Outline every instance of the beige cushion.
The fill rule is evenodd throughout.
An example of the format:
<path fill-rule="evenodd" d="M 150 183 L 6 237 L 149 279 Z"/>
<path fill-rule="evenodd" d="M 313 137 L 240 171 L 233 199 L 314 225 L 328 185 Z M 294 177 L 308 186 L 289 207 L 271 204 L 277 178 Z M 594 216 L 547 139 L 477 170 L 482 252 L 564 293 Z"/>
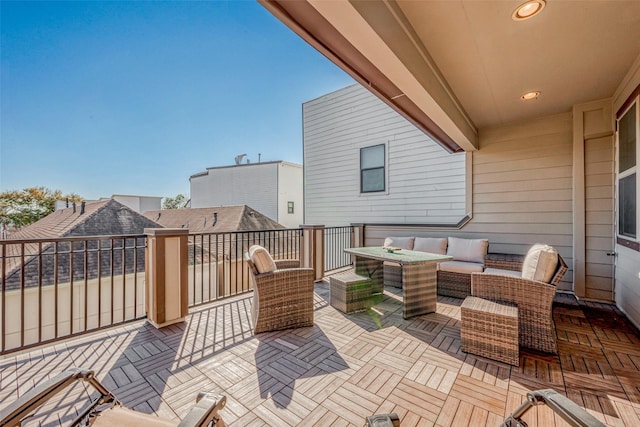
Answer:
<path fill-rule="evenodd" d="M 269 253 L 264 247 L 258 245 L 254 245 L 249 248 L 249 254 L 250 258 L 258 272 L 259 273 L 264 273 L 276 271 L 277 267 L 273 259 Z"/>
<path fill-rule="evenodd" d="M 488 239 L 468 239 L 449 237 L 448 242 L 447 254 L 453 257 L 455 261 L 466 261 L 484 264 L 484 260 L 488 250 Z"/>
<path fill-rule="evenodd" d="M 127 408 L 116 406 L 116 407 L 99 412 L 99 415 L 95 419 L 93 426 L 100 426 L 139 427 L 174 427 L 178 425 L 178 421 L 173 421 L 160 418 L 155 415 L 143 413 L 131 410 Z"/>
<path fill-rule="evenodd" d="M 384 242 L 384 247 L 397 247 L 402 249 L 413 250 L 414 246 L 414 237 L 387 237 Z"/>
<path fill-rule="evenodd" d="M 519 271 L 502 269 L 492 268 L 485 268 L 484 273 L 490 274 L 507 275 L 517 277 L 521 277 L 521 272 Z"/>
<path fill-rule="evenodd" d="M 431 238 L 415 237 L 414 243 L 413 250 L 445 255 L 447 251 L 447 238 Z"/>
<path fill-rule="evenodd" d="M 444 271 L 469 274 L 476 272 L 483 272 L 483 264 L 479 263 L 468 262 L 456 261 L 447 261 L 445 262 L 439 263 L 439 270 Z"/>
<path fill-rule="evenodd" d="M 522 268 L 522 277 L 526 279 L 541 281 L 546 283 L 550 283 L 558 264 L 558 254 L 556 249 L 548 245 L 541 244 L 537 244 L 532 246 L 525 257 Z"/>

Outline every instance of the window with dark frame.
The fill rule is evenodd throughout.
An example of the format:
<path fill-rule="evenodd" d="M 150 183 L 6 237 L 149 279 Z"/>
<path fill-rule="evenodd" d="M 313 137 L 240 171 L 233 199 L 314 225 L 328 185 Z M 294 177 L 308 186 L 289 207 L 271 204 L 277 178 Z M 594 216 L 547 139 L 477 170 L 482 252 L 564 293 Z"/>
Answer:
<path fill-rule="evenodd" d="M 360 149 L 360 163 L 361 193 L 378 192 L 382 192 L 386 190 L 385 181 L 385 144 L 380 144 L 375 146 L 365 147 Z"/>
<path fill-rule="evenodd" d="M 637 230 L 638 214 L 637 203 L 638 199 L 637 186 L 637 157 L 638 129 L 640 126 L 638 116 L 638 102 L 637 98 L 618 120 L 618 172 L 617 176 L 618 188 L 618 235 L 625 238 L 636 240 L 638 236 Z"/>
<path fill-rule="evenodd" d="M 288 210 L 288 214 L 293 214 L 294 212 L 294 203 L 293 201 L 289 201 L 287 205 Z"/>

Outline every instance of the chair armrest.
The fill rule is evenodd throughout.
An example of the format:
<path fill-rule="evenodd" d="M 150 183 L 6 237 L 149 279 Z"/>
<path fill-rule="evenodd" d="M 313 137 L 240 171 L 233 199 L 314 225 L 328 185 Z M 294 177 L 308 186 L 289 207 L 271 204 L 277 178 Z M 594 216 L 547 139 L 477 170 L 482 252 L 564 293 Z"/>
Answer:
<path fill-rule="evenodd" d="M 212 393 L 200 393 L 197 398 L 197 403 L 183 419 L 179 424 L 178 427 L 194 427 L 207 426 L 212 422 L 215 427 L 221 420 L 218 411 L 224 408 L 226 401 L 226 396 L 217 395 Z M 224 421 L 219 424 L 224 425 Z"/>
<path fill-rule="evenodd" d="M 488 253 L 485 257 L 484 264 L 486 268 L 491 268 L 507 270 L 518 271 L 522 271 L 522 265 L 524 261 L 525 256 L 523 255 L 512 254 L 496 253 Z"/>
<path fill-rule="evenodd" d="M 275 263 L 278 270 L 283 269 L 301 268 L 300 267 L 300 261 L 296 259 L 284 259 L 282 260 L 275 260 Z"/>
<path fill-rule="evenodd" d="M 471 295 L 495 301 L 500 301 L 513 302 L 519 305 L 519 310 L 527 307 L 534 309 L 549 309 L 552 305 L 556 290 L 555 286 L 542 282 L 509 275 L 482 273 L 473 273 L 471 276 Z"/>
<path fill-rule="evenodd" d="M 299 288 L 309 284 L 312 290 L 315 276 L 314 270 L 311 268 L 294 268 L 292 269 L 282 269 L 267 273 L 263 273 L 255 276 L 256 284 L 262 289 L 273 287 L 277 289 L 288 290 L 292 288 Z"/>
<path fill-rule="evenodd" d="M 101 396 L 82 412 L 85 414 L 99 404 L 117 402 L 114 396 L 101 385 L 94 377 L 94 371 L 78 368 L 71 368 L 42 383 L 25 393 L 17 400 L 11 404 L 2 411 L 2 418 L 0 421 L 0 426 L 12 426 L 19 425 L 22 420 L 50 399 L 70 385 L 79 380 L 87 381 L 99 391 Z"/>
<path fill-rule="evenodd" d="M 518 425 L 523 415 L 531 408 L 537 405 L 544 404 L 548 406 L 571 426 L 590 427 L 604 427 L 604 424 L 598 420 L 581 407 L 566 397 L 551 389 L 540 390 L 532 391 L 527 394 L 527 400 L 510 415 L 500 427 Z"/>

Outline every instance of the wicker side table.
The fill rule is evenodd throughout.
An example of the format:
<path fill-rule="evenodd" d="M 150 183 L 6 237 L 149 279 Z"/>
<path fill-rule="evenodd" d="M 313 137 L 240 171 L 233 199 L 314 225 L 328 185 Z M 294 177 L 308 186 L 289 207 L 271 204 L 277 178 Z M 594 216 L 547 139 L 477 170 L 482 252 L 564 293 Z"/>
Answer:
<path fill-rule="evenodd" d="M 330 277 L 330 304 L 335 308 L 345 313 L 364 310 L 370 308 L 372 304 L 372 280 L 367 277 L 356 274 L 354 270 L 349 270 L 344 272 L 336 274 Z"/>
<path fill-rule="evenodd" d="M 465 352 L 471 353 L 517 366 L 519 365 L 518 316 L 518 310 L 515 304 L 495 302 L 476 297 L 468 296 L 464 301 L 461 307 L 461 349 Z"/>

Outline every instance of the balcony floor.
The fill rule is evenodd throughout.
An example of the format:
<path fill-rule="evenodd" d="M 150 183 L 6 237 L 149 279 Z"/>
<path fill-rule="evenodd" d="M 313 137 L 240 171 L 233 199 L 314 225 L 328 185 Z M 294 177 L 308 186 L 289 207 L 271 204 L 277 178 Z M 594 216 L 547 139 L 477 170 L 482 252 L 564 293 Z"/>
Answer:
<path fill-rule="evenodd" d="M 403 427 L 418 425 L 457 426 L 496 426 L 523 401 L 526 391 L 550 387 L 567 395 L 609 426 L 640 426 L 640 334 L 615 307 L 596 304 L 578 305 L 568 298 L 561 298 L 554 310 L 560 353 L 557 357 L 521 349 L 520 368 L 465 354 L 460 350 L 459 321 L 461 299 L 439 298 L 437 313 L 404 321 L 401 314 L 401 296 L 388 291 L 383 302 L 375 307 L 375 315 L 364 313 L 344 315 L 329 306 L 327 283 L 316 283 L 315 327 L 252 336 L 249 324 L 251 294 L 192 309 L 185 323 L 157 330 L 144 320 L 27 353 L 0 358 L 0 409 L 47 377 L 74 366 L 95 370 L 99 379 L 128 407 L 169 418 L 183 417 L 194 404 L 198 392 L 208 390 L 227 395 L 228 403 L 221 413 L 226 422 L 236 426 L 285 425 L 362 426 L 367 415 L 394 411 L 400 415 Z M 73 416 L 77 407 L 64 404 L 87 394 L 80 385 L 31 419 L 31 424 L 55 425 Z M 567 425 L 546 407 L 536 407 L 525 418 L 531 426 Z"/>

